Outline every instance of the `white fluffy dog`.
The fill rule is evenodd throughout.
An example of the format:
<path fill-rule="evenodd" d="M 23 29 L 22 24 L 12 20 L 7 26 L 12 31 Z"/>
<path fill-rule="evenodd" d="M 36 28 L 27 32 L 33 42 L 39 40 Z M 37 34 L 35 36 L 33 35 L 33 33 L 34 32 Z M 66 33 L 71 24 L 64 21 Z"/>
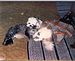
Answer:
<path fill-rule="evenodd" d="M 39 26 L 43 23 L 42 22 L 40 19 L 33 17 L 29 17 L 27 23 L 27 27 L 33 28 L 37 28 L 37 29 L 41 27 Z"/>
<path fill-rule="evenodd" d="M 30 35 L 32 35 L 41 27 L 42 21 L 40 19 L 33 17 L 29 17 L 27 23 L 27 27 L 31 28 L 30 29 Z"/>
<path fill-rule="evenodd" d="M 33 36 L 34 41 L 42 41 L 42 42 L 47 50 L 53 51 L 52 50 L 54 49 L 54 45 L 52 41 L 52 30 L 51 30 L 46 27 L 43 27 L 39 29 Z"/>
<path fill-rule="evenodd" d="M 47 27 L 42 27 L 43 25 L 42 24 L 43 22 L 39 19 L 34 17 L 29 17 L 27 22 L 27 27 L 29 27 L 31 30 L 30 30 L 30 34 L 33 36 L 34 41 L 42 41 L 43 44 L 44 44 L 45 47 L 47 50 L 53 50 L 54 45 L 52 41 L 52 30 L 48 29 Z M 42 27 L 42 28 L 41 27 Z"/>
<path fill-rule="evenodd" d="M 72 34 L 66 29 L 68 25 L 64 23 L 58 22 L 57 21 L 55 22 L 52 20 L 46 20 L 48 21 L 44 21 L 41 26 L 40 28 L 33 36 L 34 41 L 42 41 L 42 42 L 47 50 L 53 51 L 52 50 L 54 49 L 54 45 L 52 40 L 52 36 L 52 35 L 56 35 L 57 36 L 53 38 L 54 39 L 58 42 L 59 42 L 63 39 L 65 35 L 68 36 L 72 36 Z M 63 24 L 64 24 L 64 25 L 63 26 Z"/>

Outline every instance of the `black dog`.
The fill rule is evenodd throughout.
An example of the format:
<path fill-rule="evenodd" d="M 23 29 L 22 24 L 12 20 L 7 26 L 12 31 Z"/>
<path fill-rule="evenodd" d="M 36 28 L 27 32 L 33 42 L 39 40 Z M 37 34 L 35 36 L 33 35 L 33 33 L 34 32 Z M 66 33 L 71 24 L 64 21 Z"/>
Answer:
<path fill-rule="evenodd" d="M 5 45 L 13 44 L 13 39 L 12 39 L 16 33 L 17 34 L 19 32 L 23 33 L 24 34 L 30 39 L 29 31 L 30 29 L 25 25 L 27 24 L 21 24 L 17 25 L 13 26 L 15 27 L 10 27 L 8 31 L 2 44 Z"/>

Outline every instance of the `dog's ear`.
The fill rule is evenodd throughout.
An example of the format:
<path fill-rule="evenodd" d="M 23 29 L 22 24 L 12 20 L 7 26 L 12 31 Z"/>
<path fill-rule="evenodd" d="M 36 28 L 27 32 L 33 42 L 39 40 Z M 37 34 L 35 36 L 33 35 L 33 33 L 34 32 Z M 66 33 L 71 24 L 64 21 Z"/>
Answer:
<path fill-rule="evenodd" d="M 4 46 L 11 44 L 13 44 L 13 39 L 10 37 L 5 37 L 4 41 L 3 41 L 2 45 L 6 45 Z"/>
<path fill-rule="evenodd" d="M 42 21 L 40 20 L 38 20 L 41 25 L 42 23 Z"/>
<path fill-rule="evenodd" d="M 42 24 L 42 20 L 41 20 L 38 18 L 35 19 L 37 20 L 39 24 Z"/>

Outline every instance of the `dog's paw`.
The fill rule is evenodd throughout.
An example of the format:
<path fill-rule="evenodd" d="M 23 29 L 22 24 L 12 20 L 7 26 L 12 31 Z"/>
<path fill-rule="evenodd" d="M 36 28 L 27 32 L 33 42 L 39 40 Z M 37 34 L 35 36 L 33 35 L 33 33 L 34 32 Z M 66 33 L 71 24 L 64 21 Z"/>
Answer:
<path fill-rule="evenodd" d="M 54 44 L 48 44 L 50 45 L 45 45 L 45 48 L 49 51 L 53 51 L 54 49 Z"/>
<path fill-rule="evenodd" d="M 54 46 L 53 42 L 48 41 L 44 41 L 42 42 L 47 50 L 52 51 L 54 50 Z"/>

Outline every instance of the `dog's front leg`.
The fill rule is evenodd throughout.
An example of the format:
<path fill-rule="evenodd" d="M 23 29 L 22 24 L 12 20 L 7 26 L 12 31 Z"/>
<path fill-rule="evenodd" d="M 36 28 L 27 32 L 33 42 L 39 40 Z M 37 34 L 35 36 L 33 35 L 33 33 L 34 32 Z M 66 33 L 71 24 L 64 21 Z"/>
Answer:
<path fill-rule="evenodd" d="M 42 42 L 47 50 L 49 51 L 53 51 L 54 49 L 54 45 L 51 38 L 47 38 L 49 39 L 44 39 Z"/>

